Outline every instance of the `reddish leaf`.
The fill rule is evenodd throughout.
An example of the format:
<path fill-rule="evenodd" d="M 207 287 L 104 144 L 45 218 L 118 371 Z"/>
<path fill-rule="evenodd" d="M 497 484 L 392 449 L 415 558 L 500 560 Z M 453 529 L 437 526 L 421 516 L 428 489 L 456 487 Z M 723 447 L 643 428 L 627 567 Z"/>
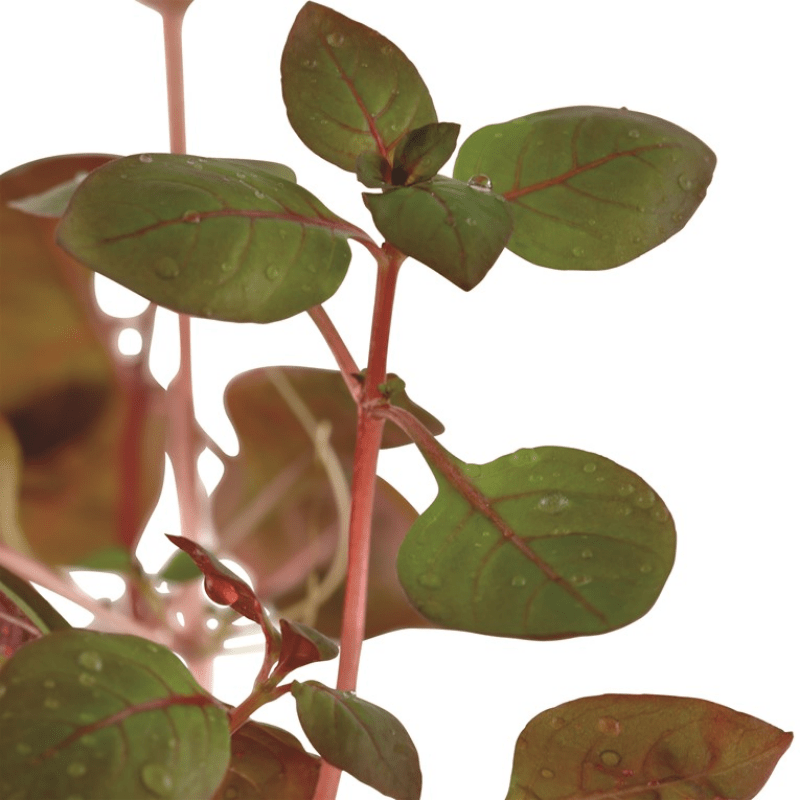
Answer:
<path fill-rule="evenodd" d="M 307 664 L 335 658 L 338 654 L 339 650 L 337 645 L 319 632 L 307 626 L 281 619 L 280 624 L 282 638 L 279 659 L 274 673 L 284 675 Z"/>
<path fill-rule="evenodd" d="M 221 605 L 230 606 L 248 619 L 263 625 L 264 613 L 262 605 L 251 587 L 212 555 L 199 545 L 184 537 L 175 535 L 166 535 L 170 541 L 189 555 L 205 576 L 205 590 L 211 600 Z"/>
<path fill-rule="evenodd" d="M 250 721 L 233 734 L 231 760 L 226 777 L 212 800 L 312 800 L 321 762 L 317 756 L 305 752 L 300 742 L 288 732 L 272 726 Z"/>
<path fill-rule="evenodd" d="M 517 741 L 510 788 L 505 800 L 618 800 L 750 800 L 759 792 L 790 743 L 793 736 L 753 717 L 704 700 L 650 695 L 606 695 L 575 700 L 546 711 L 529 722 Z"/>
<path fill-rule="evenodd" d="M 0 389 L 0 411 L 9 419 L 25 459 L 21 478 L 20 525 L 33 552 L 46 563 L 78 564 L 97 551 L 118 545 L 132 550 L 158 498 L 163 473 L 164 431 L 161 410 L 162 391 L 149 375 L 143 359 L 115 363 L 116 323 L 97 309 L 91 290 L 91 273 L 54 246 L 54 231 L 57 220 L 35 217 L 7 206 L 6 202 L 36 194 L 111 160 L 110 156 L 84 155 L 55 157 L 26 164 L 0 176 L 0 361 L 4 375 Z"/>

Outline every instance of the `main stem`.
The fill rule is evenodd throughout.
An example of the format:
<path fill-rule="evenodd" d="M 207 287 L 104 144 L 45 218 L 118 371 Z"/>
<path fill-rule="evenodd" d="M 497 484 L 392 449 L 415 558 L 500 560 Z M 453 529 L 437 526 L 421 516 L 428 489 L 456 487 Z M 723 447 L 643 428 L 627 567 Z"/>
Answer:
<path fill-rule="evenodd" d="M 384 245 L 379 263 L 366 378 L 358 405 L 357 434 L 355 450 L 349 534 L 348 567 L 344 601 L 340 656 L 337 689 L 341 691 L 355 691 L 364 634 L 368 583 L 371 528 L 379 450 L 385 421 L 375 416 L 371 411 L 383 399 L 379 386 L 385 382 L 389 335 L 398 271 L 405 256 L 390 245 Z M 340 770 L 323 761 L 313 800 L 335 800 L 341 774 Z"/>

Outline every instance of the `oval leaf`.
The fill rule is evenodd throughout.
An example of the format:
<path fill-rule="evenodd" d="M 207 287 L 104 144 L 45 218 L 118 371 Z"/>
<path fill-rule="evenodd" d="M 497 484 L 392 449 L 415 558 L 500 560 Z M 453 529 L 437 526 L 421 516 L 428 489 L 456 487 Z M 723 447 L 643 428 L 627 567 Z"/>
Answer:
<path fill-rule="evenodd" d="M 315 681 L 292 684 L 292 693 L 297 703 L 298 714 L 302 728 L 311 743 L 325 760 L 382 793 L 397 800 L 419 800 L 422 780 L 416 748 L 402 724 L 388 712 L 349 693 L 331 689 Z"/>
<path fill-rule="evenodd" d="M 201 317 L 238 322 L 270 322 L 290 317 L 326 300 L 337 290 L 346 273 L 351 255 L 345 237 L 365 235 L 332 213 L 310 193 L 276 171 L 275 164 L 236 160 L 210 159 L 165 154 L 141 155 L 116 160 L 91 174 L 77 190 L 58 229 L 58 243 L 83 264 L 167 308 Z"/>
<path fill-rule="evenodd" d="M 365 153 L 373 153 L 391 162 L 391 156 L 399 140 L 410 130 L 438 121 L 430 95 L 416 68 L 396 46 L 377 32 L 325 6 L 310 2 L 301 9 L 289 34 L 281 62 L 283 97 L 290 123 L 301 140 L 316 154 L 345 170 L 355 173 L 357 157 Z"/>
<path fill-rule="evenodd" d="M 450 476 L 434 469 L 440 490 L 434 502 L 415 522 L 400 549 L 397 573 L 410 600 L 429 620 L 447 627 L 493 635 L 546 639 L 603 633 L 631 623 L 649 610 L 663 587 L 674 561 L 675 535 L 673 520 L 660 498 L 637 475 L 601 456 L 568 448 L 542 447 L 509 454 L 485 465 L 468 465 L 453 458 Z"/>
<path fill-rule="evenodd" d="M 705 196 L 717 160 L 711 150 L 698 138 L 670 122 L 645 114 L 621 109 L 574 107 L 541 112 L 480 129 L 465 141 L 456 160 L 454 176 L 463 180 L 480 173 L 490 177 L 494 190 L 507 198 L 514 214 L 514 230 L 507 246 L 512 252 L 535 264 L 556 269 L 601 270 L 621 265 L 657 246 L 684 227 Z"/>
<path fill-rule="evenodd" d="M 792 736 L 756 718 L 704 700 L 662 696 L 605 695 L 572 701 L 540 714 L 529 722 L 517 740 L 510 788 L 505 800 L 598 800 L 622 798 L 629 800 L 668 800 L 684 798 L 695 800 L 750 800 L 759 792 L 792 740 Z"/>
<path fill-rule="evenodd" d="M 432 178 L 451 156 L 455 149 L 460 128 L 457 123 L 431 123 L 410 132 L 399 142 L 394 155 L 391 183 L 398 186 L 409 185 Z"/>
<path fill-rule="evenodd" d="M 231 745 L 231 763 L 225 779 L 215 794 L 213 800 L 312 800 L 318 777 L 320 766 L 319 758 L 304 751 L 302 745 L 294 736 L 276 727 L 250 721 L 233 734 Z"/>
<path fill-rule="evenodd" d="M 364 201 L 371 213 L 376 226 L 385 238 L 404 253 L 421 262 L 466 291 L 472 289 L 483 279 L 502 251 L 511 234 L 512 218 L 506 202 L 501 197 L 482 187 L 436 175 L 432 180 L 388 191 L 381 195 L 363 194 Z"/>
<path fill-rule="evenodd" d="M 278 662 L 275 667 L 274 675 L 285 675 L 292 671 L 308 664 L 335 658 L 339 652 L 338 646 L 330 639 L 318 631 L 303 624 L 280 619 L 281 643 Z"/>
<path fill-rule="evenodd" d="M 25 645 L 0 670 L 0 797 L 24 800 L 76 796 L 86 800 L 176 798 L 210 798 L 226 773 L 230 752 L 227 712 L 199 687 L 184 665 L 169 649 L 137 637 L 80 630 L 58 631 Z"/>

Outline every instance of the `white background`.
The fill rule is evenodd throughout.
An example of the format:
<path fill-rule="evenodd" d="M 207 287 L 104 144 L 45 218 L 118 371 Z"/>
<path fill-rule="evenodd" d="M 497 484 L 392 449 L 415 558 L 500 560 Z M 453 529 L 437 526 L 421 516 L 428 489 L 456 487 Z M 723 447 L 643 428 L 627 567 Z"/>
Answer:
<path fill-rule="evenodd" d="M 421 751 L 425 800 L 503 800 L 516 736 L 532 716 L 563 701 L 606 692 L 653 693 L 701 697 L 744 711 L 788 730 L 800 727 L 797 670 L 798 493 L 797 248 L 796 82 L 798 71 L 792 4 L 776 1 L 745 5 L 680 0 L 664 5 L 614 0 L 606 2 L 534 3 L 497 0 L 484 4 L 406 0 L 402 3 L 338 0 L 338 10 L 385 33 L 414 61 L 432 93 L 440 119 L 462 123 L 462 139 L 479 127 L 544 109 L 583 104 L 629 108 L 667 118 L 695 133 L 715 150 L 720 161 L 705 203 L 681 234 L 631 264 L 603 273 L 564 273 L 533 267 L 507 252 L 480 286 L 467 295 L 413 261 L 402 269 L 389 366 L 405 378 L 412 396 L 447 423 L 442 444 L 465 460 L 482 462 L 525 446 L 556 444 L 598 452 L 637 472 L 661 494 L 677 520 L 677 564 L 659 601 L 647 617 L 611 635 L 550 643 L 503 640 L 451 632 L 400 632 L 366 644 L 358 693 L 400 716 Z M 133 0 L 50 0 L 5 2 L 0 9 L 3 126 L 0 171 L 48 155 L 78 152 L 130 153 L 168 150 L 160 19 Z M 330 209 L 373 231 L 355 179 L 309 153 L 288 127 L 280 94 L 279 57 L 300 1 L 196 0 L 185 23 L 188 150 L 194 155 L 282 160 Z M 222 411 L 221 388 L 236 371 L 266 364 L 334 365 L 313 325 L 304 316 L 266 327 L 195 323 L 197 414 L 229 453 L 238 446 Z M 341 291 L 326 306 L 360 363 L 365 360 L 374 269 L 362 248 L 358 248 Z M 419 457 L 409 448 L 382 457 L 381 470 L 421 511 L 435 491 Z M 800 745 L 794 744 L 759 799 L 795 798 L 800 777 Z M 219 694 L 234 703 L 246 693 L 256 665 L 244 659 L 219 671 Z M 161 320 L 158 331 L 159 377 L 169 377 L 172 327 Z M 257 716 L 299 731 L 286 697 Z M 165 500 L 147 539 L 175 525 L 174 504 Z M 378 794 L 345 777 L 341 800 L 376 798 Z M 299 674 L 335 682 L 335 663 Z M 156 542 L 144 558 L 155 569 L 168 551 Z"/>

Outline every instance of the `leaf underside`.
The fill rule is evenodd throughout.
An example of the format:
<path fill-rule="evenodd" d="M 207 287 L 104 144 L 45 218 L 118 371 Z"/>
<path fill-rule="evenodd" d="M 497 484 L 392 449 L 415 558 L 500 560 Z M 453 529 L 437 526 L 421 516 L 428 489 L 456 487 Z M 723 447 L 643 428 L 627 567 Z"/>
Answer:
<path fill-rule="evenodd" d="M 410 600 L 428 619 L 442 626 L 486 634 L 525 638 L 550 639 L 603 633 L 626 625 L 644 615 L 656 600 L 671 569 L 675 550 L 675 528 L 670 514 L 657 494 L 637 475 L 601 456 L 570 448 L 544 447 L 513 452 L 486 465 L 469 465 L 452 458 L 453 466 L 469 481 L 468 497 L 435 468 L 439 491 L 434 502 L 413 525 L 401 547 L 397 573 Z"/>
<path fill-rule="evenodd" d="M 707 800 L 750 800 L 759 792 L 790 743 L 793 736 L 758 719 L 710 702 L 691 698 L 645 695 L 605 695 L 574 700 L 544 712 L 530 721 L 517 740 L 510 786 L 506 800 Z"/>
<path fill-rule="evenodd" d="M 152 301 L 176 311 L 212 319 L 241 322 L 271 322 L 290 317 L 328 299 L 337 290 L 347 271 L 351 254 L 346 238 L 359 232 L 330 211 L 311 194 L 285 176 L 285 169 L 268 162 L 216 159 L 164 154 L 144 154 L 116 160 L 91 174 L 77 190 L 58 229 L 58 243 L 81 262 Z"/>
<path fill-rule="evenodd" d="M 557 269 L 602 270 L 622 265 L 658 245 L 683 228 L 705 196 L 716 162 L 714 154 L 701 140 L 676 125 L 653 116 L 628 110 L 593 107 L 572 107 L 541 112 L 483 128 L 471 135 L 459 150 L 453 176 L 464 181 L 477 174 L 489 176 L 494 191 L 507 199 L 514 217 L 514 229 L 507 248 L 533 264 Z"/>
<path fill-rule="evenodd" d="M 0 670 L 0 793 L 0 797 L 21 800 L 62 800 L 68 797 L 98 800 L 123 797 L 127 800 L 151 800 L 155 797 L 209 798 L 225 775 L 230 754 L 227 714 L 211 697 L 202 691 L 181 661 L 166 648 L 136 637 L 81 630 L 58 631 L 24 646 Z"/>

